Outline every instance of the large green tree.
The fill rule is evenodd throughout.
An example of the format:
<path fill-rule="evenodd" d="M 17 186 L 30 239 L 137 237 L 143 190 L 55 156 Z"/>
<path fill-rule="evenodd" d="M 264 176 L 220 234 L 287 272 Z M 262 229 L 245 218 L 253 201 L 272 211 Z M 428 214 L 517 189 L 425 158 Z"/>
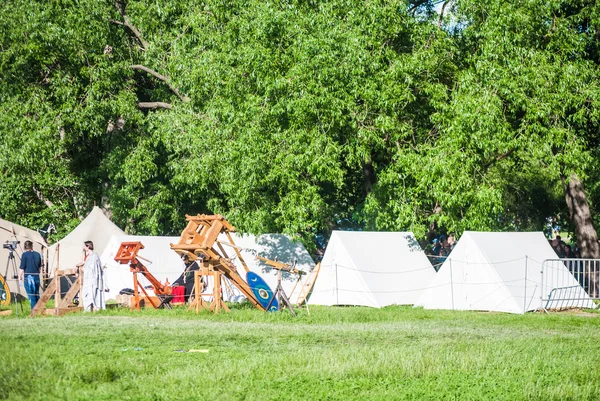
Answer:
<path fill-rule="evenodd" d="M 208 209 L 225 214 L 243 229 L 254 232 L 277 231 L 305 235 L 317 230 L 329 230 L 344 224 L 365 224 L 362 211 L 365 197 L 377 186 L 378 175 L 398 152 L 418 145 L 433 127 L 428 116 L 438 103 L 446 100 L 453 70 L 451 45 L 445 35 L 426 19 L 412 17 L 405 2 L 339 2 L 295 2 L 230 4 L 225 7 L 207 3 L 204 9 L 192 15 L 197 26 L 187 25 L 169 36 L 163 36 L 164 46 L 172 49 L 164 67 L 182 80 L 181 86 L 192 100 L 177 112 L 155 114 L 152 118 L 164 131 L 166 142 L 172 145 L 174 179 L 184 187 L 206 189 Z"/>
<path fill-rule="evenodd" d="M 600 92 L 600 77 L 598 67 L 598 7 L 596 2 L 568 1 L 481 2 L 462 0 L 456 2 L 444 28 L 450 33 L 458 55 L 455 59 L 460 70 L 448 102 L 439 106 L 429 117 L 436 124 L 430 140 L 422 143 L 411 152 L 399 152 L 383 174 L 379 187 L 367 200 L 367 209 L 372 217 L 381 221 L 380 227 L 401 228 L 410 221 L 421 225 L 421 231 L 438 226 L 451 230 L 541 229 L 547 217 L 561 213 L 568 216 L 584 255 L 599 257 L 597 240 L 586 195 L 581 183 L 589 176 L 597 176 L 597 140 Z"/>
<path fill-rule="evenodd" d="M 170 225 L 167 216 L 180 215 L 180 209 L 197 204 L 196 200 L 182 200 L 172 188 L 166 165 L 169 157 L 152 127 L 148 121 L 148 111 L 167 104 L 175 96 L 167 78 L 140 65 L 148 45 L 126 13 L 126 5 L 118 2 L 75 1 L 43 2 L 6 1 L 0 11 L 0 134 L 1 158 L 0 209 L 3 217 L 36 227 L 53 221 L 59 229 L 57 236 L 64 235 L 96 203 L 129 231 L 153 233 L 168 232 Z"/>
<path fill-rule="evenodd" d="M 44 3 L 31 6 L 12 0 L 4 10 L 4 45 L 2 72 L 15 77 L 1 88 L 8 117 L 3 119 L 6 148 L 3 169 L 11 180 L 2 199 L 4 215 L 10 218 L 58 218 L 61 222 L 98 202 L 131 232 L 166 233 L 175 231 L 185 212 L 222 212 L 243 230 L 255 232 L 276 231 L 306 235 L 344 225 L 371 224 L 361 220 L 364 199 L 377 184 L 379 174 L 400 149 L 417 146 L 432 128 L 428 115 L 446 98 L 452 72 L 450 42 L 432 23 L 430 3 L 337 1 L 327 2 L 282 1 L 270 4 L 258 1 L 151 4 L 142 2 Z M 43 167 L 47 175 L 43 185 L 34 188 Z M 30 132 L 26 141 L 15 126 L 16 122 Z M 23 192 L 30 200 L 24 205 L 18 194 Z M 26 160 L 17 156 L 28 151 Z"/>
<path fill-rule="evenodd" d="M 562 189 L 566 211 L 584 256 L 600 257 L 600 251 L 583 182 L 589 175 L 598 175 L 593 152 L 597 147 L 600 111 L 600 82 L 598 50 L 599 5 L 592 1 L 529 1 L 514 3 L 495 1 L 484 3 L 462 0 L 456 9 L 458 30 L 456 40 L 465 53 L 466 66 L 454 92 L 454 100 L 442 123 L 453 137 L 452 132 L 467 136 L 466 148 L 474 155 L 485 187 L 502 190 L 503 210 L 511 212 L 513 220 L 521 220 L 514 212 L 519 203 L 539 202 L 533 205 L 543 213 L 548 213 L 546 198 L 534 195 L 557 193 L 556 188 Z M 516 190 L 527 196 L 510 197 Z M 546 181 L 545 189 L 539 188 L 540 178 Z M 529 213 L 541 220 L 544 214 Z M 466 109 L 464 101 L 472 101 Z M 521 184 L 515 189 L 514 182 Z M 489 134 L 482 138 L 487 129 Z"/>
<path fill-rule="evenodd" d="M 586 254 L 599 256 L 591 218 L 597 196 L 598 64 L 598 6 L 592 1 L 516 2 L 459 0 L 443 2 L 444 19 L 434 12 L 435 1 L 230 1 L 175 1 L 165 4 L 140 1 L 93 1 L 29 2 L 9 0 L 0 11 L 0 213 L 4 217 L 34 227 L 53 220 L 65 232 L 96 203 L 130 233 L 165 234 L 180 232 L 184 213 L 222 213 L 244 232 L 281 231 L 302 236 L 309 246 L 315 233 L 342 227 L 413 230 L 420 238 L 439 230 L 541 229 L 546 217 L 561 213 L 569 217 Z M 583 190 L 581 182 L 589 183 L 591 198 Z"/>
<path fill-rule="evenodd" d="M 75 225 L 78 216 L 88 210 L 91 202 L 101 200 L 108 182 L 103 166 L 115 143 L 125 143 L 132 124 L 141 117 L 135 102 L 135 93 L 131 88 L 127 46 L 119 45 L 126 42 L 126 35 L 120 30 L 112 27 L 106 22 L 111 14 L 104 4 L 97 2 L 43 2 L 7 1 L 0 10 L 0 171 L 0 209 L 4 217 L 37 227 L 44 222 L 55 222 L 58 227 Z"/>

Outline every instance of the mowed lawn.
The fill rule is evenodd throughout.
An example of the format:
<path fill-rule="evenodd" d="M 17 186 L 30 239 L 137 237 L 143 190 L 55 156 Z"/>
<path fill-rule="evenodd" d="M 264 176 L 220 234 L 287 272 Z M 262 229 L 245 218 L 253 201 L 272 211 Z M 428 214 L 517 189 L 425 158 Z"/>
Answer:
<path fill-rule="evenodd" d="M 63 400 L 354 400 L 600 400 L 600 314 L 541 314 L 514 315 L 469 312 L 429 311 L 407 307 L 392 307 L 381 309 L 312 307 L 309 314 L 303 309 L 295 319 L 288 312 L 266 314 L 246 307 L 217 315 L 206 313 L 196 314 L 182 310 L 108 311 L 96 314 L 79 314 L 62 317 L 24 318 L 0 317 L 0 399 Z"/>

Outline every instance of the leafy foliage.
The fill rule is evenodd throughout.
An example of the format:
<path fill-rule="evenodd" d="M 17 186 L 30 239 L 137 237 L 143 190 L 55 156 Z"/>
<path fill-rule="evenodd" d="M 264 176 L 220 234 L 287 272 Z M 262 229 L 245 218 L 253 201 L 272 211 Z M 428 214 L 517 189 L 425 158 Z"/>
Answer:
<path fill-rule="evenodd" d="M 181 231 L 184 213 L 222 213 L 241 230 L 256 233 L 279 231 L 300 236 L 310 248 L 314 234 L 347 227 L 382 230 L 413 230 L 421 239 L 434 230 L 466 230 L 541 229 L 546 217 L 567 213 L 560 178 L 573 172 L 589 184 L 592 207 L 598 203 L 597 135 L 599 118 L 598 29 L 600 11 L 595 2 L 568 0 L 553 2 L 456 1 L 439 29 L 433 1 L 238 1 L 170 2 L 166 4 L 137 1 L 26 2 L 11 0 L 0 11 L 0 205 L 2 217 L 35 227 L 54 221 L 64 234 L 95 202 L 111 213 L 114 220 L 130 233 L 171 234 Z M 154 103 L 155 110 L 140 105 Z"/>

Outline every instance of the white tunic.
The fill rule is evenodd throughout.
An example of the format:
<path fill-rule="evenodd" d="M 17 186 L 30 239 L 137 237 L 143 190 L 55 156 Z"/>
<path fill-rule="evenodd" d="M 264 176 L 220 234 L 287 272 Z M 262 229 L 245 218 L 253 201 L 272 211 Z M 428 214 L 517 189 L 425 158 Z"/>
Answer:
<path fill-rule="evenodd" d="M 84 311 L 94 310 L 105 309 L 104 288 L 104 284 L 103 273 L 99 256 L 95 253 L 91 253 L 87 258 L 84 265 L 83 294 L 83 303 Z"/>

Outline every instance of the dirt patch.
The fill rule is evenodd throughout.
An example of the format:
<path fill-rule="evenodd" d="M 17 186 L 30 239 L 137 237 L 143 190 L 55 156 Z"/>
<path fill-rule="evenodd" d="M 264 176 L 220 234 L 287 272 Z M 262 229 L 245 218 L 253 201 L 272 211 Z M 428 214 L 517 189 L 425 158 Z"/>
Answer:
<path fill-rule="evenodd" d="M 589 317 L 600 317 L 600 313 L 589 312 L 579 309 L 568 309 L 570 310 L 558 311 L 551 311 L 551 313 L 564 314 L 576 316 Z"/>

